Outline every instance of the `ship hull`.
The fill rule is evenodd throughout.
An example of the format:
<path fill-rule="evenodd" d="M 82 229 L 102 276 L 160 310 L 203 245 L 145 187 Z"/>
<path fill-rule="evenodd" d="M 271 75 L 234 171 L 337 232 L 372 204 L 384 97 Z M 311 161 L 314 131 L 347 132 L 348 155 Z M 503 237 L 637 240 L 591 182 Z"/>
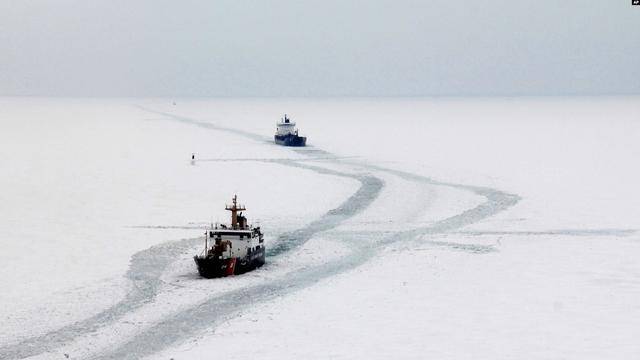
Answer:
<path fill-rule="evenodd" d="M 285 135 L 283 136 L 279 135 L 275 135 L 274 137 L 275 143 L 281 145 L 286 146 L 301 147 L 306 146 L 306 137 L 303 137 L 295 135 L 289 134 L 290 135 Z"/>
<path fill-rule="evenodd" d="M 215 278 L 242 274 L 255 269 L 265 264 L 265 248 L 261 247 L 252 253 L 242 258 L 236 258 L 220 259 L 219 257 L 211 256 L 204 257 L 194 256 L 194 260 L 197 266 L 199 274 L 203 277 L 208 278 Z"/>

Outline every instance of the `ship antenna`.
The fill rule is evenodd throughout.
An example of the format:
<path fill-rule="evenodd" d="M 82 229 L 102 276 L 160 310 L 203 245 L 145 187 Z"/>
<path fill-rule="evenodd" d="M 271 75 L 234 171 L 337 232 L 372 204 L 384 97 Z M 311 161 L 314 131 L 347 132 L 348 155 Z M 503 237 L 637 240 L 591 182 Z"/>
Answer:
<path fill-rule="evenodd" d="M 237 200 L 237 195 L 234 195 L 233 200 L 232 198 L 233 204 L 231 205 L 227 205 L 225 208 L 226 210 L 231 211 L 231 225 L 233 229 L 237 229 L 238 221 L 237 212 L 240 211 L 246 210 L 246 209 L 243 205 L 238 205 Z"/>
<path fill-rule="evenodd" d="M 208 240 L 207 232 L 205 230 L 205 245 L 204 254 L 205 258 L 207 256 Z"/>

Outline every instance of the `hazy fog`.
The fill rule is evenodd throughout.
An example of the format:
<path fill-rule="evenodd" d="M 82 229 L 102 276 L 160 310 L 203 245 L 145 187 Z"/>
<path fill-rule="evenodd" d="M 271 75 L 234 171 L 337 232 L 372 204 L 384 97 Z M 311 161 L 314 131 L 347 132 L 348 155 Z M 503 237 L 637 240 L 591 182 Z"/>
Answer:
<path fill-rule="evenodd" d="M 631 6 L 631 0 L 548 0 L 526 1 L 502 0 L 466 1 L 441 0 L 407 1 L 292 1 L 249 1 L 77 0 L 0 0 L 0 95 L 87 96 L 334 96 L 607 94 L 640 93 L 640 6 Z"/>

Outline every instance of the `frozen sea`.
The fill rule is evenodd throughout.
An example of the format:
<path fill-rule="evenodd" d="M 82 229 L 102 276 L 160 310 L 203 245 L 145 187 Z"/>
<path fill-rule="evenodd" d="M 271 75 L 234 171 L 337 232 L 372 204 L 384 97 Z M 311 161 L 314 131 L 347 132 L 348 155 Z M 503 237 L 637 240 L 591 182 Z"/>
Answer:
<path fill-rule="evenodd" d="M 254 359 L 299 358 L 322 359 L 634 359 L 640 355 L 640 97 L 539 98 L 261 99 L 112 99 L 0 98 L 0 359 Z M 268 249 L 267 265 L 257 271 L 231 278 L 208 280 L 199 278 L 191 257 L 202 248 L 202 231 L 213 222 L 226 221 L 224 206 L 236 192 L 248 209 L 247 217 L 265 230 Z M 309 146 L 300 150 L 272 144 L 275 123 L 285 112 L 296 121 Z"/>

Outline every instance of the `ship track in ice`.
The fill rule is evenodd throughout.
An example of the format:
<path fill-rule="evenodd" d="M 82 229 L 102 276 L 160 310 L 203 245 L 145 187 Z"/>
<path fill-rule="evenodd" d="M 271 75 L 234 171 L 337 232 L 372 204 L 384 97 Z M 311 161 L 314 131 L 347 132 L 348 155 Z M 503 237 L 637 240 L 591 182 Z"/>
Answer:
<path fill-rule="evenodd" d="M 281 235 L 270 251 L 269 256 L 284 254 L 302 245 L 317 233 L 334 229 L 345 220 L 366 209 L 384 188 L 384 182 L 374 173 L 386 172 L 408 180 L 427 185 L 444 186 L 465 190 L 484 197 L 485 201 L 478 206 L 437 222 L 431 226 L 405 231 L 381 233 L 374 245 L 351 242 L 357 256 L 349 256 L 317 266 L 312 266 L 286 278 L 279 278 L 259 285 L 251 286 L 213 297 L 203 302 L 172 315 L 143 330 L 119 346 L 93 354 L 87 358 L 100 359 L 134 359 L 155 353 L 213 326 L 228 318 L 238 311 L 254 303 L 256 298 L 267 300 L 312 285 L 318 281 L 353 268 L 369 260 L 381 247 L 401 241 L 410 240 L 425 234 L 436 234 L 455 230 L 494 215 L 511 207 L 519 200 L 519 196 L 492 189 L 435 181 L 426 177 L 367 164 L 362 162 L 344 161 L 321 149 L 310 154 L 322 154 L 329 159 L 323 161 L 330 164 L 351 165 L 367 169 L 370 173 L 366 175 L 329 169 L 318 165 L 309 165 L 293 160 L 277 160 L 280 165 L 293 166 L 325 174 L 350 177 L 360 182 L 362 186 L 343 205 L 330 211 L 322 217 L 301 229 Z M 0 358 L 23 358 L 58 349 L 84 335 L 118 321 L 125 315 L 153 300 L 161 289 L 160 275 L 171 264 L 173 256 L 193 246 L 200 239 L 187 239 L 181 241 L 158 245 L 134 255 L 127 276 L 135 285 L 124 300 L 93 317 L 42 335 L 26 339 L 16 344 L 0 348 Z M 262 136 L 180 116 L 147 110 L 177 121 L 213 130 L 229 132 L 255 140 L 266 140 Z M 343 240 L 348 243 L 354 234 L 349 234 Z"/>
<path fill-rule="evenodd" d="M 164 271 L 175 260 L 176 254 L 191 250 L 202 238 L 190 238 L 161 244 L 139 252 L 132 256 L 129 268 L 125 276 L 133 284 L 124 299 L 94 316 L 40 335 L 24 339 L 14 344 L 0 347 L 0 358 L 17 359 L 33 356 L 58 349 L 82 336 L 114 323 L 128 314 L 153 301 L 160 291 L 163 284 L 160 277 Z M 319 232 L 333 229 L 343 221 L 365 209 L 377 197 L 383 186 L 382 181 L 374 177 L 350 174 L 314 166 L 302 165 L 295 162 L 280 159 L 276 162 L 282 165 L 302 168 L 319 173 L 351 178 L 360 182 L 360 188 L 338 207 L 329 211 L 325 215 L 301 228 L 280 234 L 274 245 L 268 249 L 267 256 L 271 257 L 283 254 L 302 245 Z"/>

